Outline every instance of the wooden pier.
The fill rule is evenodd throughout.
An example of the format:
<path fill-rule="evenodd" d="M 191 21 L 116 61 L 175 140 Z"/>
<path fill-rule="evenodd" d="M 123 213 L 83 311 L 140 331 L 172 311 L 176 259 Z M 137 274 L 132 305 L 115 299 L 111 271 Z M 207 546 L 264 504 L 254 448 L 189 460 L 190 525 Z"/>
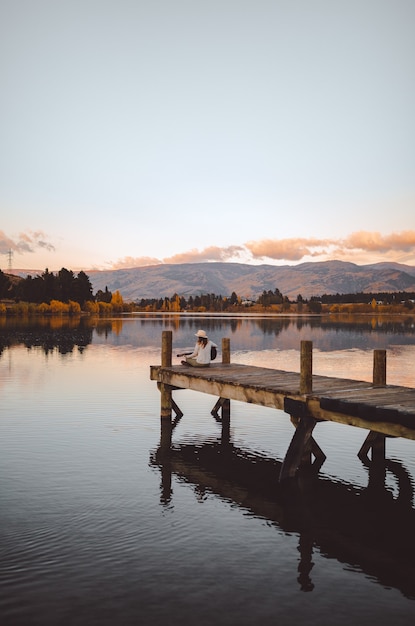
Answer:
<path fill-rule="evenodd" d="M 213 363 L 207 368 L 198 368 L 182 365 L 172 365 L 172 331 L 163 331 L 161 365 L 149 367 L 151 380 L 157 381 L 161 394 L 161 421 L 171 420 L 173 410 L 176 415 L 183 415 L 173 399 L 173 390 L 190 389 L 218 397 L 211 413 L 221 418 L 224 429 L 229 428 L 230 412 L 230 400 L 236 400 L 282 410 L 289 415 L 296 429 L 282 465 L 279 481 L 295 476 L 300 464 L 311 463 L 319 469 L 326 457 L 312 435 L 317 423 L 336 422 L 366 429 L 369 433 L 357 455 L 363 460 L 369 460 L 368 454 L 371 450 L 371 462 L 385 462 L 385 437 L 401 437 L 415 440 L 415 389 L 386 384 L 386 350 L 374 350 L 373 377 L 372 383 L 356 380 L 314 375 L 312 371 L 312 342 L 301 341 L 300 373 L 231 363 L 229 338 L 222 339 L 222 362 Z"/>

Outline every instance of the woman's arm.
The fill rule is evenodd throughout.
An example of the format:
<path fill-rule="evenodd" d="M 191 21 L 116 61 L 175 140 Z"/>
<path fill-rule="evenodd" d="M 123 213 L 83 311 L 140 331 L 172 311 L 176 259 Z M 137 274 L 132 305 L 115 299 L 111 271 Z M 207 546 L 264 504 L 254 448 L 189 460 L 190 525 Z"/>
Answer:
<path fill-rule="evenodd" d="M 192 354 L 190 354 L 189 358 L 194 358 L 198 355 L 200 347 L 199 343 L 196 343 L 194 350 Z"/>

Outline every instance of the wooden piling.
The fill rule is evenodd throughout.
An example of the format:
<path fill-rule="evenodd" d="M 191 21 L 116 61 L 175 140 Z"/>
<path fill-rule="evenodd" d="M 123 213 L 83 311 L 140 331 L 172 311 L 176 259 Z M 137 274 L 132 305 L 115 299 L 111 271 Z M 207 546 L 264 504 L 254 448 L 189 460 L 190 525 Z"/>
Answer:
<path fill-rule="evenodd" d="M 225 364 L 230 364 L 230 339 L 228 338 L 222 338 L 222 363 Z"/>
<path fill-rule="evenodd" d="M 301 341 L 300 372 L 300 394 L 308 394 L 312 392 L 312 341 L 306 341 Z"/>
<path fill-rule="evenodd" d="M 162 331 L 162 346 L 161 363 L 162 367 L 172 367 L 172 331 Z"/>
<path fill-rule="evenodd" d="M 230 426 L 230 400 L 222 397 L 219 397 L 212 410 L 211 413 L 214 417 L 221 420 L 222 425 L 222 439 L 229 438 Z M 222 338 L 222 364 L 230 364 L 230 338 Z M 221 412 L 221 417 L 219 418 L 219 409 Z"/>
<path fill-rule="evenodd" d="M 311 417 L 302 417 L 298 422 L 298 424 L 286 454 L 280 471 L 279 482 L 282 482 L 288 478 L 293 478 L 300 464 L 316 423 L 315 419 Z"/>
<path fill-rule="evenodd" d="M 161 418 L 171 420 L 172 410 L 172 389 L 170 385 L 164 384 L 160 384 L 161 402 Z M 162 350 L 161 359 L 162 367 L 172 367 L 172 331 L 162 331 Z"/>
<path fill-rule="evenodd" d="M 374 350 L 373 369 L 373 387 L 382 387 L 386 386 L 386 350 Z"/>

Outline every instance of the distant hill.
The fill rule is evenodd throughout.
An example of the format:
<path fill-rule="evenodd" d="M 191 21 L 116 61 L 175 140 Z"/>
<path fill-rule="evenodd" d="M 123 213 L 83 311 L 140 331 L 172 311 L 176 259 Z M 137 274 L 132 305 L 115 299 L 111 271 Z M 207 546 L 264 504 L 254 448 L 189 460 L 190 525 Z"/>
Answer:
<path fill-rule="evenodd" d="M 293 266 L 253 265 L 233 263 L 208 263 L 161 265 L 120 270 L 87 272 L 93 285 L 94 291 L 107 287 L 111 291 L 119 290 L 125 299 L 132 300 L 147 298 L 169 297 L 176 293 L 185 297 L 209 293 L 225 296 L 230 296 L 233 291 L 240 296 L 256 299 L 263 291 L 278 289 L 290 298 L 296 298 L 299 293 L 305 298 L 324 294 L 370 292 L 415 291 L 415 267 L 398 264 L 383 263 L 364 266 L 339 261 L 305 263 Z"/>
<path fill-rule="evenodd" d="M 328 261 L 324 262 L 312 262 L 289 266 L 253 265 L 234 263 L 203 263 L 169 264 L 105 271 L 85 270 L 91 281 L 94 293 L 99 289 L 119 290 L 125 300 L 138 300 L 145 298 L 171 297 L 175 292 L 186 297 L 209 293 L 225 296 L 230 296 L 233 291 L 241 297 L 256 298 L 264 291 L 279 289 L 282 294 L 294 300 L 300 293 L 304 299 L 325 294 L 371 292 L 415 291 L 415 267 L 402 264 L 385 262 L 368 265 L 361 265 L 340 261 Z M 14 273 L 23 276 L 42 272 L 15 269 Z"/>

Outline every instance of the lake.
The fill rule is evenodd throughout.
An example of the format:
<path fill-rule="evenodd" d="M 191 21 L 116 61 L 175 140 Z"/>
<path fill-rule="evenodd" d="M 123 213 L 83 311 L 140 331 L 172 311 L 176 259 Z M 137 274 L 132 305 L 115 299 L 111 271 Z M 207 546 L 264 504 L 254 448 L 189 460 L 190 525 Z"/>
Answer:
<path fill-rule="evenodd" d="M 231 401 L 231 429 L 226 438 L 211 412 L 217 398 L 187 390 L 174 392 L 174 398 L 185 415 L 174 426 L 171 450 L 161 446 L 160 393 L 150 378 L 150 365 L 159 365 L 162 330 L 173 330 L 173 354 L 195 345 L 194 333 L 202 327 L 220 347 L 222 337 L 230 337 L 231 361 L 299 371 L 301 339 L 313 340 L 313 372 L 371 381 L 373 349 L 387 349 L 387 382 L 415 388 L 415 325 L 410 318 L 383 319 L 368 317 L 357 320 L 311 317 L 138 314 L 105 320 L 52 318 L 33 321 L 0 318 L 0 533 L 1 625 L 73 626 L 158 624 L 187 625 L 333 625 L 412 624 L 415 617 L 415 440 L 386 439 L 386 464 L 381 473 L 365 465 L 356 457 L 368 431 L 335 423 L 318 424 L 312 434 L 328 457 L 317 475 L 305 472 L 288 491 L 278 485 L 278 472 L 294 431 L 288 415 L 280 411 Z"/>

